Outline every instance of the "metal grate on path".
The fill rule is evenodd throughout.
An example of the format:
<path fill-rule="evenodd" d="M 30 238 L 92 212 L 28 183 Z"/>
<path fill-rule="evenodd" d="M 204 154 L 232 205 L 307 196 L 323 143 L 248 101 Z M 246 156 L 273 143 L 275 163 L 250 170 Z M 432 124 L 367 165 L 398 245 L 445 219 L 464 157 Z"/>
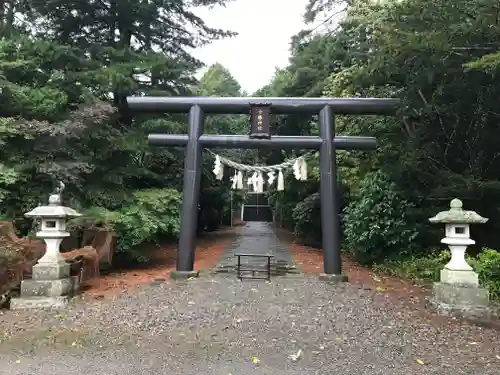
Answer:
<path fill-rule="evenodd" d="M 253 254 L 258 256 L 268 254 L 272 254 L 271 269 L 271 275 L 276 276 L 285 275 L 289 273 L 299 273 L 293 261 L 289 250 L 285 245 L 281 243 L 271 227 L 272 223 L 264 222 L 248 222 L 242 229 L 241 234 L 232 245 L 227 248 L 222 256 L 216 269 L 217 272 L 232 272 L 236 273 L 237 261 L 237 253 Z M 259 257 L 245 257 L 241 259 L 241 264 L 246 268 L 266 268 L 267 259 Z"/>

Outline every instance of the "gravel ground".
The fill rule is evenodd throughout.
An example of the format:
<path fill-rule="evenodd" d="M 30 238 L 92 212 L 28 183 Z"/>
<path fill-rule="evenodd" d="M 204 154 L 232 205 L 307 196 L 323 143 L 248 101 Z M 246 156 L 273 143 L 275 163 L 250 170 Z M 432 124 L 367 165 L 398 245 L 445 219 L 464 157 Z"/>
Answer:
<path fill-rule="evenodd" d="M 5 338 L 0 345 L 0 375 L 35 374 L 65 375 L 70 374 L 215 374 L 219 375 L 256 374 L 385 374 L 479 374 L 500 374 L 500 332 L 451 321 L 437 326 L 432 320 L 408 310 L 384 308 L 374 297 L 374 293 L 352 284 L 328 285 L 312 277 L 297 275 L 276 277 L 269 282 L 247 280 L 240 282 L 231 274 L 205 274 L 198 279 L 182 282 L 169 281 L 139 287 L 132 293 L 111 299 L 81 301 L 62 312 L 5 312 L 0 318 Z M 295 361 L 290 357 L 301 349 L 303 354 Z"/>

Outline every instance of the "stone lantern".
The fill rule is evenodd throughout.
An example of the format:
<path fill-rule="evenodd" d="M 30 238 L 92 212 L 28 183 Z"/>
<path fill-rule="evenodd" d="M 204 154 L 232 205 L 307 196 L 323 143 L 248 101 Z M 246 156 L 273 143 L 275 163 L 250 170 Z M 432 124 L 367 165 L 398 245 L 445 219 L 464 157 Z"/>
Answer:
<path fill-rule="evenodd" d="M 441 212 L 428 220 L 432 223 L 440 223 L 445 225 L 445 237 L 440 241 L 448 246 L 451 252 L 451 259 L 440 272 L 440 282 L 433 284 L 433 294 L 429 301 L 430 305 L 439 313 L 443 315 L 466 317 L 483 317 L 491 315 L 492 311 L 489 307 L 489 294 L 487 290 L 479 286 L 478 274 L 472 268 L 465 259 L 466 248 L 476 242 L 470 238 L 470 224 L 484 224 L 489 220 L 472 211 L 466 211 L 462 209 L 463 203 L 458 199 L 453 199 L 450 204 L 450 210 Z"/>
<path fill-rule="evenodd" d="M 64 238 L 71 235 L 66 230 L 66 222 L 68 218 L 82 216 L 72 208 L 63 206 L 61 195 L 65 185 L 61 182 L 59 187 L 54 193 L 50 195 L 48 205 L 40 206 L 25 214 L 25 216 L 42 220 L 36 236 L 44 241 L 46 245 L 45 253 L 33 267 L 32 274 L 32 279 L 23 280 L 21 284 L 21 297 L 11 300 L 11 309 L 54 307 L 62 306 L 66 304 L 69 298 L 78 287 L 76 279 L 70 276 L 70 266 L 60 254 L 60 246 Z"/>

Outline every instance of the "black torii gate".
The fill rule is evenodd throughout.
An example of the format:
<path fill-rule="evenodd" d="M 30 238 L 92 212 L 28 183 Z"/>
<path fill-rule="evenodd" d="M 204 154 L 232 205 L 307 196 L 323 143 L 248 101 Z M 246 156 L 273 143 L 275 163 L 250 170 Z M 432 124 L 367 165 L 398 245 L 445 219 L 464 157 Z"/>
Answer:
<path fill-rule="evenodd" d="M 177 279 L 199 276 L 194 269 L 195 244 L 201 176 L 202 150 L 209 147 L 248 149 L 278 148 L 283 149 L 312 149 L 319 150 L 322 242 L 324 261 L 324 273 L 320 277 L 325 280 L 332 281 L 344 280 L 341 271 L 341 257 L 339 233 L 339 205 L 337 194 L 336 150 L 371 150 L 377 147 L 376 138 L 369 137 L 335 136 L 335 128 L 334 115 L 390 115 L 395 113 L 399 104 L 398 99 L 378 98 L 267 98 L 223 97 L 127 97 L 128 106 L 132 111 L 166 113 L 188 113 L 188 134 L 149 134 L 148 143 L 153 146 L 186 146 L 181 215 L 181 225 L 176 270 L 171 272 L 171 277 Z M 270 131 L 270 114 L 287 114 L 296 113 L 319 114 L 319 136 L 271 136 Z M 251 114 L 251 130 L 249 136 L 239 135 L 203 135 L 205 114 L 247 114 Z"/>

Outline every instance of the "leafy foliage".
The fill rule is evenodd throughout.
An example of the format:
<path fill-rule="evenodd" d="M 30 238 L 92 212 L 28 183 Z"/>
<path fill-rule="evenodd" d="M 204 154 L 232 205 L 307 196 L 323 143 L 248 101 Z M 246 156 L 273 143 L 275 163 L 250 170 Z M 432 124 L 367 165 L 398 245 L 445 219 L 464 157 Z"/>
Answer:
<path fill-rule="evenodd" d="M 415 280 L 423 282 L 438 281 L 440 280 L 440 272 L 443 268 L 450 260 L 451 254 L 449 250 L 432 250 L 427 254 L 413 255 L 397 260 L 388 260 L 381 263 L 374 264 L 373 267 L 374 271 L 395 277 Z"/>
<path fill-rule="evenodd" d="M 112 222 L 112 227 L 118 234 L 119 241 L 118 246 L 119 251 L 126 252 L 130 254 L 137 250 L 139 245 L 165 238 L 172 240 L 177 238 L 180 231 L 180 215 L 179 217 L 181 199 L 179 193 L 175 190 L 167 189 L 159 190 L 155 189 L 153 190 L 144 190 L 136 192 L 133 196 L 132 200 L 119 211 Z"/>
<path fill-rule="evenodd" d="M 90 207 L 84 212 L 83 216 L 73 220 L 71 224 L 74 227 L 95 225 L 105 227 L 116 232 L 118 237 L 118 252 L 124 253 L 128 256 L 140 261 L 146 260 L 146 256 L 140 252 L 140 246 L 149 243 L 158 243 L 160 239 L 176 240 L 180 231 L 180 207 L 181 199 L 178 191 L 171 189 L 149 189 L 134 192 L 131 198 L 127 200 L 119 210 L 113 211 L 100 207 Z"/>
<path fill-rule="evenodd" d="M 471 262 L 474 269 L 479 275 L 480 282 L 486 287 L 488 288 L 491 298 L 500 302 L 500 252 L 486 247 L 479 256 Z"/>
<path fill-rule="evenodd" d="M 384 172 L 378 171 L 366 176 L 361 182 L 359 192 L 359 199 L 352 202 L 345 210 L 345 231 L 348 250 L 355 255 L 358 260 L 364 263 L 369 263 L 404 254 L 411 254 L 417 247 L 416 239 L 418 234 L 415 224 L 411 217 L 412 204 L 403 198 L 395 185 Z"/>
<path fill-rule="evenodd" d="M 310 0 L 304 15 L 310 27 L 293 38 L 289 66 L 277 71 L 273 80 L 258 94 L 290 97 L 322 95 L 328 97 L 396 97 L 403 103 L 396 117 L 352 116 L 336 116 L 336 133 L 344 135 L 376 136 L 380 145 L 376 153 L 349 152 L 338 154 L 339 176 L 349 193 L 344 196 L 344 203 L 349 206 L 342 218 L 346 236 L 343 247 L 369 263 L 395 257 L 402 264 L 423 257 L 419 254 L 440 241 L 441 229 L 426 224 L 426 219 L 448 206 L 450 200 L 458 196 L 467 206 L 490 218 L 487 224 L 474 230 L 475 240 L 497 248 L 500 244 L 495 233 L 499 230 L 500 213 L 496 207 L 500 200 L 500 184 L 498 148 L 495 142 L 499 115 L 496 102 L 499 94 L 498 52 L 500 30 L 498 3 L 494 1 L 442 0 L 431 2 L 420 0 L 360 1 Z M 304 202 L 312 202 L 319 189 L 319 179 L 312 174 L 307 188 L 289 184 L 283 194 L 272 193 L 271 203 L 277 211 L 284 211 L 285 225 L 291 228 L 309 227 L 299 232 L 321 234 L 317 212 Z M 317 134 L 316 119 L 291 115 L 278 118 L 277 130 L 283 134 Z M 294 154 L 268 154 L 268 161 L 275 163 Z M 383 170 L 384 176 L 372 171 Z"/>
<path fill-rule="evenodd" d="M 65 203 L 94 217 L 81 225 L 94 225 L 97 219 L 120 232 L 120 252 L 136 254 L 141 242 L 155 242 L 161 236 L 176 238 L 178 231 L 179 203 L 183 172 L 184 151 L 176 149 L 152 149 L 147 144 L 147 134 L 153 132 L 186 133 L 186 115 L 173 115 L 161 117 L 147 115 L 133 116 L 128 110 L 124 99 L 129 95 L 192 95 L 195 91 L 213 90 L 219 95 L 238 95 L 239 85 L 227 71 L 222 82 L 209 75 L 198 82 L 193 75 L 203 64 L 191 55 L 192 49 L 216 39 L 233 36 L 232 32 L 209 26 L 193 12 L 195 8 L 223 4 L 223 0 L 134 2 L 130 1 L 47 1 L 30 0 L 6 2 L 0 17 L 0 153 L 0 190 L 1 214 L 17 219 L 25 233 L 31 225 L 23 217 L 25 212 L 42 202 L 54 186 L 56 179 L 65 182 Z M 224 124 L 210 123 L 210 132 L 217 133 L 240 129 L 245 124 L 227 120 Z M 226 195 L 216 192 L 215 196 L 223 196 L 226 201 L 204 202 L 204 209 L 213 211 L 212 203 L 218 205 L 214 221 L 220 224 L 221 206 L 229 206 Z M 210 159 L 206 158 L 204 172 L 204 190 L 211 184 Z"/>
<path fill-rule="evenodd" d="M 297 204 L 293 211 L 292 217 L 295 225 L 295 233 L 301 236 L 306 236 L 315 239 L 321 238 L 321 227 L 320 220 L 321 216 L 320 212 L 321 202 L 319 193 L 315 193 L 308 196 L 303 200 Z"/>
<path fill-rule="evenodd" d="M 209 67 L 200 80 L 197 94 L 201 96 L 212 96 L 233 97 L 240 96 L 241 91 L 241 87 L 228 70 L 218 62 Z"/>
<path fill-rule="evenodd" d="M 397 277 L 402 278 L 428 282 L 440 280 L 440 272 L 443 268 L 450 260 L 451 254 L 449 250 L 433 250 L 426 254 L 422 254 L 417 256 L 413 255 L 404 259 L 387 261 L 374 265 L 373 269 L 378 272 Z M 490 296 L 493 301 L 500 302 L 500 252 L 485 247 L 477 257 L 468 257 L 467 261 L 479 275 L 480 284 L 489 290 Z"/>

